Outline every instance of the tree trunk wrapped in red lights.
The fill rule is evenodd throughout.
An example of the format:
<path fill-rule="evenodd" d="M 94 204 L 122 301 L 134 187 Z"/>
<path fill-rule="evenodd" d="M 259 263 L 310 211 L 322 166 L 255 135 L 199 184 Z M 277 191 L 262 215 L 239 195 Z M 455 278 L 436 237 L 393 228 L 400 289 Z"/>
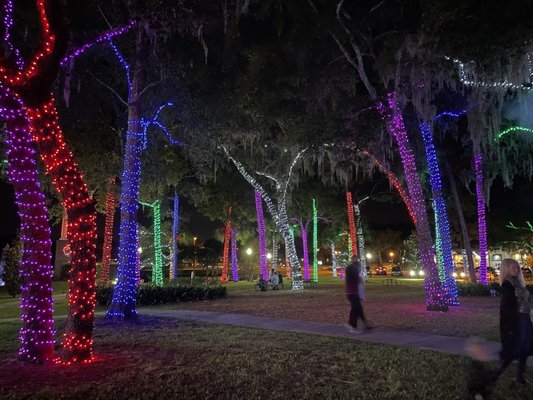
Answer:
<path fill-rule="evenodd" d="M 51 241 L 45 199 L 37 179 L 36 158 L 27 117 L 21 101 L 17 96 L 4 86 L 0 84 L 0 118 L 6 121 L 8 172 L 8 177 L 14 188 L 17 207 L 21 222 L 21 237 L 23 244 L 22 258 L 20 262 L 21 290 L 20 298 L 22 326 L 20 330 L 20 341 L 19 358 L 24 361 L 41 363 L 51 359 L 54 353 L 53 305 L 52 290 Z"/>
<path fill-rule="evenodd" d="M 229 219 L 226 224 L 224 236 L 223 260 L 223 265 L 221 277 L 221 283 L 228 283 L 228 277 L 229 255 L 229 251 L 231 236 L 231 222 Z"/>
<path fill-rule="evenodd" d="M 114 193 L 115 177 L 109 179 L 107 183 L 106 206 L 106 214 L 104 234 L 104 239 L 102 261 L 102 268 L 100 276 L 100 283 L 107 284 L 110 278 L 110 264 L 112 252 L 113 228 L 115 209 L 115 197 Z"/>
<path fill-rule="evenodd" d="M 356 231 L 354 215 L 353 203 L 352 196 L 351 192 L 346 192 L 347 208 L 348 218 L 350 231 L 351 247 L 351 257 L 357 257 L 357 248 Z"/>
<path fill-rule="evenodd" d="M 71 264 L 69 284 L 69 308 L 66 331 L 63 341 L 63 349 L 60 361 L 66 363 L 79 361 L 86 362 L 91 361 L 92 351 L 92 336 L 95 296 L 95 265 L 96 213 L 95 206 L 71 153 L 64 142 L 63 135 L 59 127 L 54 102 L 50 92 L 56 79 L 60 63 L 66 52 L 68 37 L 63 12 L 64 3 L 60 0 L 36 0 L 36 6 L 39 13 L 42 31 L 42 38 L 32 60 L 22 69 L 10 68 L 3 59 L 0 63 L 0 80 L 21 99 L 28 111 L 34 141 L 38 144 L 47 173 L 51 175 L 56 189 L 62 197 L 67 212 L 69 224 L 68 237 L 71 250 Z"/>
<path fill-rule="evenodd" d="M 51 175 L 55 187 L 62 197 L 69 221 L 68 238 L 71 251 L 71 260 L 68 297 L 69 309 L 66 330 L 63 340 L 63 353 L 61 358 L 63 362 L 78 361 L 89 361 L 92 356 L 92 338 L 95 298 L 95 273 L 96 259 L 95 255 L 96 227 L 96 214 L 94 201 L 90 196 L 82 175 L 64 141 L 62 132 L 58 124 L 58 117 L 53 98 L 40 107 L 28 109 L 32 132 L 34 140 L 38 145 L 47 174 Z"/>

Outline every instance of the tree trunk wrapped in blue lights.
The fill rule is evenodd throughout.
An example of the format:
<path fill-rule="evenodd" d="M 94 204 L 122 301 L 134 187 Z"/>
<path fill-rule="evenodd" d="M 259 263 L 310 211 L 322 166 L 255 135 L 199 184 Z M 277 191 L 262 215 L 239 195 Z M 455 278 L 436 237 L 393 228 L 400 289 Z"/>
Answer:
<path fill-rule="evenodd" d="M 445 201 L 443 196 L 441 175 L 439 166 L 431 128 L 428 123 L 421 123 L 420 128 L 424 144 L 429 174 L 429 179 L 433 198 L 432 203 L 434 210 L 435 217 L 436 241 L 436 246 L 444 275 L 443 282 L 447 290 L 449 305 L 459 305 L 458 294 L 456 282 L 453 276 L 454 268 L 452 256 L 452 247 L 450 231 Z"/>

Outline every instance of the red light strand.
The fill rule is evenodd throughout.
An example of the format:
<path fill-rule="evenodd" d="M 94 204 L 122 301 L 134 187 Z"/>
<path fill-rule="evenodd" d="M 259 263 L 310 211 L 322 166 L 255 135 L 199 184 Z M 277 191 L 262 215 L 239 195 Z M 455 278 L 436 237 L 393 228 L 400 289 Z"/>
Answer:
<path fill-rule="evenodd" d="M 104 234 L 104 239 L 102 259 L 102 268 L 100 276 L 100 284 L 107 284 L 110 279 L 110 264 L 112 252 L 113 229 L 115 209 L 115 195 L 114 193 L 115 177 L 109 179 L 107 183 L 106 206 L 106 214 Z"/>
<path fill-rule="evenodd" d="M 71 259 L 68 296 L 69 312 L 66 330 L 62 343 L 62 353 L 58 362 L 68 364 L 75 362 L 88 362 L 92 360 L 92 350 L 93 344 L 92 337 L 95 301 L 95 273 L 96 259 L 95 255 L 96 227 L 96 214 L 94 201 L 90 196 L 86 185 L 72 154 L 67 147 L 59 123 L 53 97 L 50 97 L 49 101 L 37 108 L 27 109 L 34 141 L 38 144 L 45 170 L 52 178 L 54 186 L 61 196 L 68 216 L 68 238 L 71 251 Z"/>
<path fill-rule="evenodd" d="M 354 213 L 353 203 L 352 196 L 351 192 L 346 192 L 347 208 L 349 224 L 350 231 L 351 245 L 351 252 L 353 257 L 357 257 L 357 250 L 356 231 Z"/>

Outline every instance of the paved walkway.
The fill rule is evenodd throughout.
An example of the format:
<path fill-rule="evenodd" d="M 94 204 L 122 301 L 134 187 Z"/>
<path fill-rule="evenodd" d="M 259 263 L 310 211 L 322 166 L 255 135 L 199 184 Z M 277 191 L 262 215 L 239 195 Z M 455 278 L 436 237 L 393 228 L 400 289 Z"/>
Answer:
<path fill-rule="evenodd" d="M 483 361 L 497 360 L 500 343 L 477 338 L 464 338 L 405 331 L 391 331 L 376 329 L 371 332 L 357 335 L 349 332 L 345 326 L 335 324 L 283 319 L 231 313 L 178 310 L 158 310 L 140 309 L 138 314 L 148 316 L 158 316 L 201 321 L 212 323 L 234 325 L 244 327 L 281 331 L 315 334 L 329 336 L 344 337 L 369 342 L 410 347 L 421 349 L 426 349 L 467 356 Z M 530 357 L 528 365 L 533 365 L 533 357 Z"/>

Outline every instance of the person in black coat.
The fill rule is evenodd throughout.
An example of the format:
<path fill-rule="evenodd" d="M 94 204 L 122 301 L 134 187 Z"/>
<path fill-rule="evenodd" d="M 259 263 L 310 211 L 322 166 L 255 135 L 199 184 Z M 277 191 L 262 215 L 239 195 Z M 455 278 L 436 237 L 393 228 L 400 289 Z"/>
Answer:
<path fill-rule="evenodd" d="M 526 287 L 522 272 L 518 262 L 512 259 L 503 259 L 500 270 L 500 281 L 502 289 L 500 309 L 500 334 L 502 349 L 500 352 L 500 365 L 494 374 L 494 379 L 497 379 L 514 359 L 518 359 L 518 364 L 516 381 L 523 384 L 527 383 L 524 377 L 528 356 L 533 354 L 533 325 L 531 321 L 531 307 L 529 293 Z"/>

